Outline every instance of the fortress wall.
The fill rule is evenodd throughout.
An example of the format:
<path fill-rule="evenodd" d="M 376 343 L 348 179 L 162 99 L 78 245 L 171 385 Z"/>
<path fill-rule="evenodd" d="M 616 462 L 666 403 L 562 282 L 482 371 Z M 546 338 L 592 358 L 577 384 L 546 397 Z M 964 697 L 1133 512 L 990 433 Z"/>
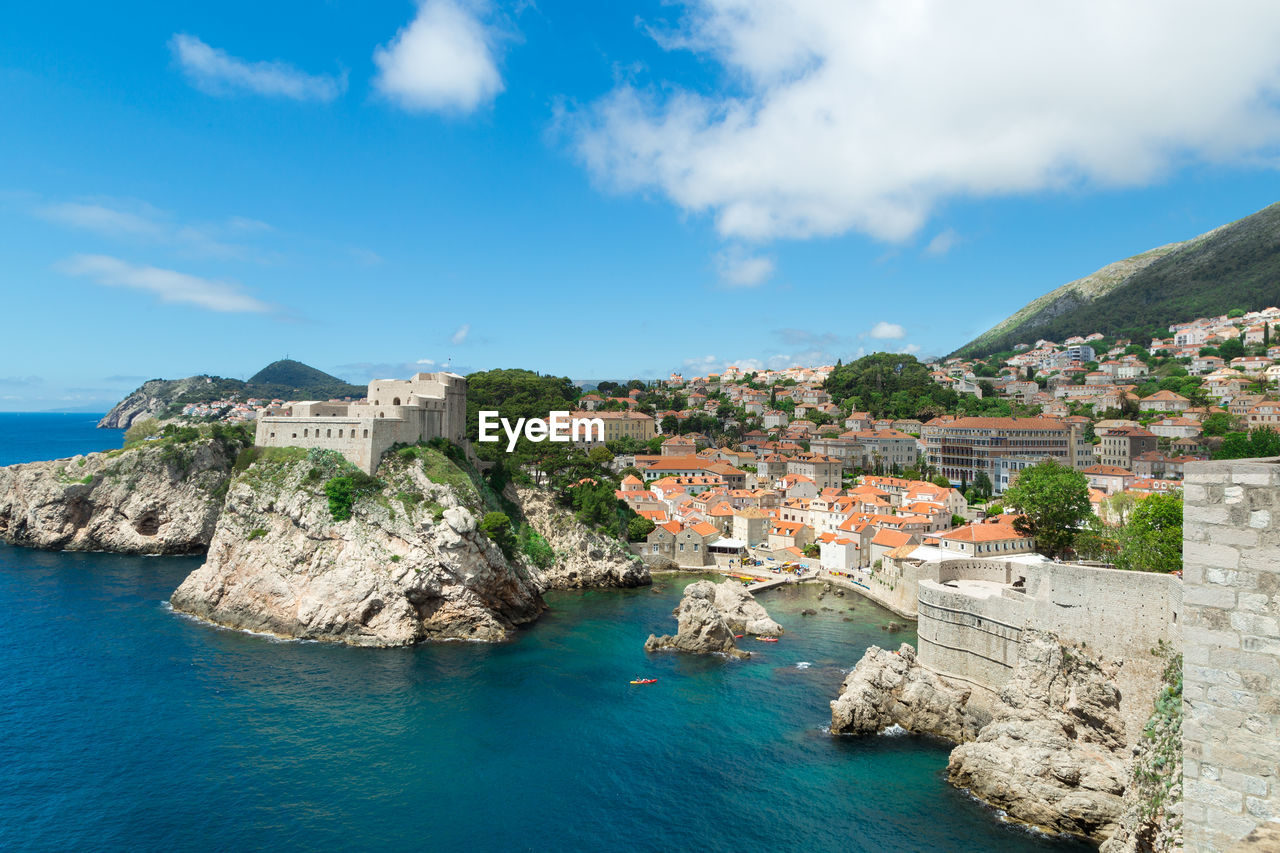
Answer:
<path fill-rule="evenodd" d="M 997 596 L 979 598 L 928 580 L 921 580 L 918 587 L 918 621 L 919 659 L 922 665 L 942 675 L 997 691 L 1012 673 L 1023 628 L 1032 609 L 1027 601 Z"/>
<path fill-rule="evenodd" d="M 371 421 L 336 417 L 272 417 L 259 419 L 256 429 L 255 444 L 264 447 L 294 447 L 331 449 L 341 453 L 358 467 L 369 473 L 370 461 L 369 448 L 373 433 Z"/>
<path fill-rule="evenodd" d="M 872 572 L 865 581 L 870 588 L 870 597 L 887 606 L 898 614 L 916 618 L 918 607 L 918 588 L 921 566 L 908 560 L 899 561 L 886 558 L 879 571 Z"/>
<path fill-rule="evenodd" d="M 1065 641 L 1080 642 L 1104 657 L 1130 660 L 1150 655 L 1150 650 L 1162 641 L 1172 646 L 1179 642 L 1177 622 L 1182 605 L 1182 583 L 1176 576 L 1065 564 L 1051 564 L 1027 568 L 1025 592 L 1034 603 L 1034 627 L 1058 633 Z"/>
<path fill-rule="evenodd" d="M 1012 582 L 1022 567 L 995 559 L 944 559 L 939 563 L 935 563 L 937 576 L 932 578 L 940 583 L 962 579 L 988 581 L 1007 584 Z"/>
<path fill-rule="evenodd" d="M 1151 652 L 1162 642 L 1177 647 L 1179 639 L 1177 621 L 1182 605 L 1182 583 L 1177 577 L 1064 564 L 1023 565 L 1011 563 L 956 560 L 943 562 L 935 571 L 946 578 L 1002 582 L 1006 569 L 1014 580 L 1025 578 L 1024 591 L 1007 587 L 998 595 L 983 596 L 922 579 L 918 587 L 920 663 L 941 674 L 997 692 L 1013 672 L 1023 627 L 1054 632 L 1065 645 L 1082 644 L 1095 659 L 1122 662 L 1113 682 L 1121 693 L 1121 710 L 1129 743 L 1135 743 L 1151 710 L 1151 703 L 1160 685 L 1165 658 Z"/>
<path fill-rule="evenodd" d="M 1183 730 L 1184 766 L 1184 837 L 1188 851 L 1226 850 L 1262 823 L 1280 816 L 1280 651 L 1280 517 L 1280 459 L 1193 463 L 1186 465 L 1184 535 L 1185 614 L 1181 622 L 1184 657 Z"/>

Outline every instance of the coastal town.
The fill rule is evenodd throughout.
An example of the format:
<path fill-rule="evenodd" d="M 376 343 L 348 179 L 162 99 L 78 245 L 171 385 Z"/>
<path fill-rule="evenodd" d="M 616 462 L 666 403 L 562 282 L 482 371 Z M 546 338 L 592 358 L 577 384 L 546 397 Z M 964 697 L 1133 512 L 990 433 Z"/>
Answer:
<path fill-rule="evenodd" d="M 574 419 L 598 419 L 604 428 L 579 444 L 619 478 L 614 495 L 640 518 L 628 531 L 632 551 L 653 566 L 813 571 L 883 583 L 907 562 L 958 557 L 1033 555 L 1037 545 L 1000 502 L 1023 470 L 1049 459 L 1086 477 L 1093 514 L 1103 524 L 1122 522 L 1136 500 L 1151 494 L 1178 495 L 1186 463 L 1212 458 L 1226 438 L 1280 425 L 1280 343 L 1273 344 L 1280 308 L 1261 309 L 1171 324 L 1166 337 L 1137 341 L 1084 334 L 982 358 L 950 358 L 921 365 L 943 404 L 917 394 L 909 401 L 839 396 L 831 381 L 839 365 L 749 371 L 734 367 L 703 376 L 672 375 L 658 382 L 600 383 L 574 400 Z M 391 442 L 430 437 L 388 432 L 407 415 L 413 387 L 374 382 L 367 400 L 310 401 L 225 399 L 184 406 L 186 418 L 257 423 L 260 444 L 333 446 L 370 473 Z M 378 445 L 351 451 L 357 425 L 330 419 L 351 412 L 367 414 L 363 442 Z M 304 420 L 328 429 L 276 434 L 267 424 L 302 426 Z M 461 438 L 460 410 L 452 415 L 451 439 Z M 416 381 L 463 382 L 424 374 Z M 388 435 L 379 443 L 369 437 L 368 427 Z M 436 404 L 413 396 L 419 407 Z"/>

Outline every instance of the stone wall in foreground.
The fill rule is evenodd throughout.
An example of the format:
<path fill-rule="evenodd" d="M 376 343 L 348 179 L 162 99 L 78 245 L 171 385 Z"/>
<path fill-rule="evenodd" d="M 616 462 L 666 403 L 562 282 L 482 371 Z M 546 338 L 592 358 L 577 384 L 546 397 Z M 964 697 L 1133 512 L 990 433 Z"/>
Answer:
<path fill-rule="evenodd" d="M 1259 825 L 1280 815 L 1280 562 L 1280 459 L 1188 464 L 1185 483 L 1183 652 L 1184 656 L 1184 837 L 1188 851 L 1225 851 Z"/>

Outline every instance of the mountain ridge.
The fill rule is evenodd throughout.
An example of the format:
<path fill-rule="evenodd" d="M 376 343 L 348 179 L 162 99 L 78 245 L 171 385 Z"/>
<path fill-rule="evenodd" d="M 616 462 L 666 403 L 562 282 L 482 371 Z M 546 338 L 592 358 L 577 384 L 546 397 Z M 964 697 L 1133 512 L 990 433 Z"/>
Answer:
<path fill-rule="evenodd" d="M 127 428 L 141 418 L 177 415 L 184 405 L 210 402 L 234 395 L 240 398 L 328 399 L 338 397 L 364 397 L 366 386 L 354 385 L 303 363 L 285 359 L 271 363 L 256 373 L 248 381 L 204 374 L 174 380 L 154 379 L 146 382 L 115 405 L 98 423 L 99 428 Z"/>
<path fill-rule="evenodd" d="M 1126 336 L 1137 339 L 1193 317 L 1222 314 L 1236 307 L 1252 311 L 1280 301 L 1280 202 L 1236 221 L 1215 228 L 1188 240 L 1165 244 L 1112 263 L 1084 277 L 1068 282 L 1032 301 L 973 340 L 951 353 L 951 357 L 979 357 L 1012 349 L 1017 344 L 1033 345 L 1039 337 L 1054 340 L 1097 332 L 1109 337 Z"/>

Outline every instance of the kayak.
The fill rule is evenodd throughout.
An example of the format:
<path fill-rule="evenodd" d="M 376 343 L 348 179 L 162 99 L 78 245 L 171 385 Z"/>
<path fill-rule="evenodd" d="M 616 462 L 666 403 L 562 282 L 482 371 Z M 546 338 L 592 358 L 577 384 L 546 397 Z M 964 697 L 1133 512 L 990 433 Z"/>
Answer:
<path fill-rule="evenodd" d="M 779 641 L 777 637 L 772 637 L 758 636 L 756 639 L 762 642 L 771 642 L 775 643 Z"/>
<path fill-rule="evenodd" d="M 630 681 L 630 684 L 635 685 L 650 684 L 658 682 L 656 678 L 651 678 L 647 679 L 635 679 Z"/>

